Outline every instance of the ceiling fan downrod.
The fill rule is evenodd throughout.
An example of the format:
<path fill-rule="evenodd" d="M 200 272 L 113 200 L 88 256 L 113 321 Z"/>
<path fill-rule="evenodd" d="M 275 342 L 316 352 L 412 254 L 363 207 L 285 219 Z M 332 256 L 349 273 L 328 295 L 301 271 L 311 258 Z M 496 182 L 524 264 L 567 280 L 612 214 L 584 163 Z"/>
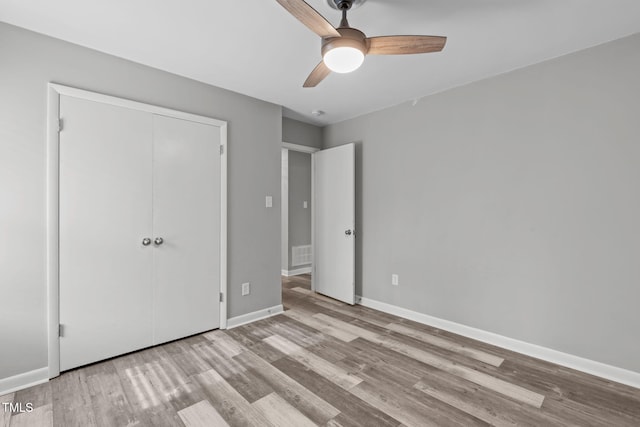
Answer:
<path fill-rule="evenodd" d="M 338 28 L 348 28 L 350 27 L 347 19 L 347 12 L 352 6 L 352 0 L 334 0 L 336 5 L 338 9 L 342 11 L 342 18 L 340 24 Z"/>

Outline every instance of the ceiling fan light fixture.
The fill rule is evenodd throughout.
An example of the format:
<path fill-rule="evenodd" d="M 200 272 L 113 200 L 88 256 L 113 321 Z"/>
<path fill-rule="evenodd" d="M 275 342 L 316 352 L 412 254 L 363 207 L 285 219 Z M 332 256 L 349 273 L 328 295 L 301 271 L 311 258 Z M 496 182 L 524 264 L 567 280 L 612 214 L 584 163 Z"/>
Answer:
<path fill-rule="evenodd" d="M 363 52 L 355 47 L 347 46 L 343 46 L 341 47 L 336 47 L 327 51 L 323 56 L 323 60 L 326 66 L 332 71 L 338 73 L 349 73 L 356 70 L 362 65 L 365 56 Z"/>
<path fill-rule="evenodd" d="M 348 27 L 340 27 L 336 29 L 340 33 L 341 37 L 330 37 L 322 39 L 322 46 L 321 51 L 324 63 L 331 71 L 338 73 L 348 73 L 354 71 L 359 68 L 362 64 L 367 51 L 367 46 L 365 41 L 366 37 L 361 31 Z"/>
<path fill-rule="evenodd" d="M 306 88 L 315 87 L 332 72 L 347 73 L 354 71 L 362 65 L 365 55 L 399 55 L 438 52 L 444 48 L 447 38 L 442 36 L 406 35 L 368 37 L 361 31 L 350 26 L 347 17 L 347 11 L 367 0 L 326 0 L 333 9 L 341 10 L 342 18 L 338 27 L 333 27 L 329 22 L 304 0 L 275 0 L 299 21 L 321 37 L 321 54 L 323 59 L 313 70 L 302 85 Z"/>

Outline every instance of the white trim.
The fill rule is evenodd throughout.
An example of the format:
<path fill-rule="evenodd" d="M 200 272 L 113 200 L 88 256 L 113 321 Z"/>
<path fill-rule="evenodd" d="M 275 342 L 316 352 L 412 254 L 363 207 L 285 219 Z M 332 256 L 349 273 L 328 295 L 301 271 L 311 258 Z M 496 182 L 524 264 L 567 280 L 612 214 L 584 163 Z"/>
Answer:
<path fill-rule="evenodd" d="M 315 233 L 316 225 L 316 217 L 315 208 L 316 204 L 315 195 L 315 189 L 316 159 L 316 155 L 311 153 L 311 199 L 312 203 L 311 216 L 311 241 L 312 251 L 314 254 L 317 253 Z M 311 275 L 311 291 L 315 292 L 316 288 L 316 277 L 315 270 L 317 264 L 314 262 L 311 267 L 312 270 Z"/>
<path fill-rule="evenodd" d="M 227 325 L 227 329 L 233 328 L 267 318 L 282 313 L 284 310 L 282 304 L 271 307 L 259 310 L 249 313 L 231 318 L 228 321 Z"/>
<path fill-rule="evenodd" d="M 220 145 L 224 147 L 221 157 L 220 171 L 221 175 L 220 210 L 220 292 L 224 295 L 220 304 L 220 329 L 227 328 L 227 304 L 228 294 L 227 271 L 227 199 L 228 195 L 227 182 L 227 159 L 228 153 L 227 122 L 220 120 L 134 101 L 52 83 L 48 83 L 48 97 L 46 161 L 47 170 L 46 197 L 47 208 L 46 231 L 47 294 L 48 348 L 48 378 L 54 378 L 60 374 L 60 350 L 58 333 L 59 317 L 59 236 L 58 232 L 59 216 L 59 114 L 60 96 L 64 95 L 92 101 L 205 124 L 218 127 L 220 131 Z"/>
<path fill-rule="evenodd" d="M 221 122 L 220 129 L 220 144 L 223 148 L 221 157 L 220 170 L 221 175 L 220 200 L 221 204 L 220 209 L 220 290 L 222 296 L 220 306 L 220 329 L 227 329 L 228 304 L 227 261 L 227 247 L 228 243 L 227 228 L 227 207 L 228 194 L 227 177 L 228 151 L 227 126 L 227 122 Z"/>
<path fill-rule="evenodd" d="M 286 142 L 282 141 L 282 148 L 283 148 L 294 151 L 311 154 L 321 150 L 318 148 L 312 147 L 298 144 Z"/>
<path fill-rule="evenodd" d="M 62 85 L 54 83 L 47 84 L 57 95 L 65 95 L 91 101 L 137 110 L 170 117 L 221 127 L 226 126 L 228 122 L 224 121 L 171 109 L 122 98 Z"/>
<path fill-rule="evenodd" d="M 49 378 L 49 367 L 45 367 L 27 372 L 10 377 L 0 379 L 0 396 L 24 389 L 29 387 L 48 382 Z"/>
<path fill-rule="evenodd" d="M 281 273 L 282 275 L 287 277 L 305 274 L 309 274 L 312 272 L 312 268 L 313 267 L 309 266 L 308 267 L 304 267 L 293 270 L 282 270 Z"/>
<path fill-rule="evenodd" d="M 288 268 L 289 264 L 289 235 L 288 231 L 289 217 L 288 213 L 289 205 L 288 201 L 289 197 L 289 167 L 288 163 L 289 155 L 289 150 L 283 147 L 281 150 L 281 267 Z"/>
<path fill-rule="evenodd" d="M 46 216 L 46 268 L 47 292 L 48 366 L 48 378 L 54 378 L 60 374 L 60 364 L 59 359 L 60 355 L 58 329 L 59 321 L 59 254 L 58 250 L 59 232 L 58 224 L 59 202 L 59 135 L 58 131 L 59 121 L 59 107 L 60 93 L 55 85 L 48 84 L 48 102 L 46 160 L 46 193 Z"/>
<path fill-rule="evenodd" d="M 595 361 L 515 339 L 428 315 L 364 297 L 357 296 L 356 303 L 364 306 L 447 331 L 536 358 L 570 368 L 633 387 L 640 388 L 640 373 L 609 365 Z"/>

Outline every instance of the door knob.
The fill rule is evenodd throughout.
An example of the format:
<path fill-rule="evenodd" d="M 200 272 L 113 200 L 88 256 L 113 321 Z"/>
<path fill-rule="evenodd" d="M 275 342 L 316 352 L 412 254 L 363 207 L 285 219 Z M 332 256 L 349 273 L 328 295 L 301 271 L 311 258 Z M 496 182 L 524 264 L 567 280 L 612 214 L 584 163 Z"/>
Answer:
<path fill-rule="evenodd" d="M 151 244 L 151 239 L 149 238 L 143 238 L 142 243 L 143 246 L 147 246 Z"/>
<path fill-rule="evenodd" d="M 154 239 L 154 244 L 158 246 L 163 244 L 164 240 L 162 239 L 164 238 L 158 237 Z"/>
<path fill-rule="evenodd" d="M 349 236 L 352 235 L 352 230 L 349 229 L 345 231 L 345 235 Z"/>

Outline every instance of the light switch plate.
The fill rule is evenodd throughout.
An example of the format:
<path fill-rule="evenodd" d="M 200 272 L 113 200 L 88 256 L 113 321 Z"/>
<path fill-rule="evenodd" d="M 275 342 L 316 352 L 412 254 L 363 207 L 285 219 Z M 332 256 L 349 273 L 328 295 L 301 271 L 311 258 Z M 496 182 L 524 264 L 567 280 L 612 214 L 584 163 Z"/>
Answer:
<path fill-rule="evenodd" d="M 268 208 L 271 208 L 273 205 L 273 200 L 272 196 L 266 196 L 265 206 Z"/>
<path fill-rule="evenodd" d="M 392 274 L 392 285 L 397 286 L 399 285 L 399 276 L 396 274 Z"/>
<path fill-rule="evenodd" d="M 307 201 L 303 201 L 303 208 L 306 209 L 308 208 L 308 203 Z"/>

